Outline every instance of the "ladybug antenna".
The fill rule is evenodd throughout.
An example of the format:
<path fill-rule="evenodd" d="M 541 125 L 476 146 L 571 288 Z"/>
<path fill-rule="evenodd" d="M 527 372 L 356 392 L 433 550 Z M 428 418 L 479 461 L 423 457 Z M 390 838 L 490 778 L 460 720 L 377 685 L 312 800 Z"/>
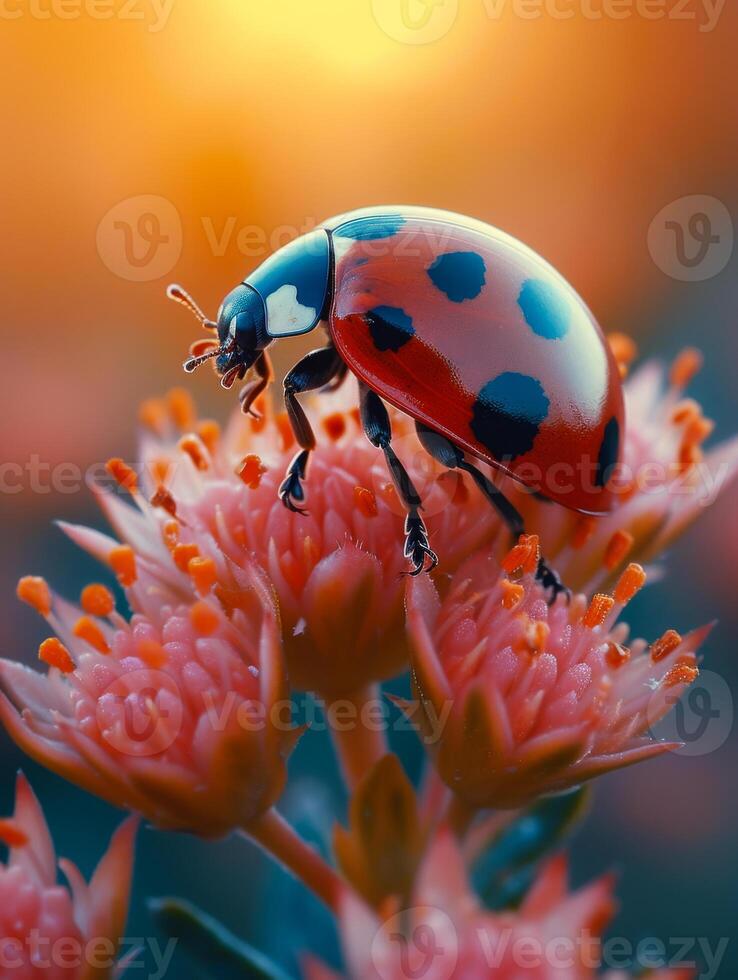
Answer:
<path fill-rule="evenodd" d="M 188 292 L 181 286 L 177 284 L 170 284 L 167 288 L 167 297 L 186 307 L 199 321 L 205 329 L 212 330 L 217 328 L 217 324 L 206 316 L 205 314 Z"/>
<path fill-rule="evenodd" d="M 213 346 L 211 349 L 202 354 L 188 358 L 183 364 L 184 370 L 188 373 L 192 373 L 205 362 L 220 355 L 229 353 L 234 349 L 235 345 L 233 341 L 230 341 L 226 344 Z"/>

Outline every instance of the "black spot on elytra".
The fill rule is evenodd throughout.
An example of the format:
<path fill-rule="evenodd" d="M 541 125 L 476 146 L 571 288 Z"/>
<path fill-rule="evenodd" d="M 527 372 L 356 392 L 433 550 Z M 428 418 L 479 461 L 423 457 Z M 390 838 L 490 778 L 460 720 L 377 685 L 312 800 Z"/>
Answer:
<path fill-rule="evenodd" d="M 619 458 L 620 427 L 616 418 L 612 417 L 605 426 L 603 436 L 598 455 L 597 466 L 595 474 L 595 484 L 599 487 L 605 487 L 613 472 Z"/>
<path fill-rule="evenodd" d="M 388 306 L 378 306 L 364 314 L 374 345 L 381 351 L 397 351 L 412 338 L 415 332 L 411 318 L 402 309 Z"/>
<path fill-rule="evenodd" d="M 504 372 L 485 384 L 479 393 L 472 410 L 471 429 L 479 441 L 488 448 L 494 458 L 498 460 L 513 459 L 531 450 L 542 421 L 548 416 L 550 402 L 539 380 L 530 376 L 514 372 Z"/>
<path fill-rule="evenodd" d="M 475 298 L 481 293 L 486 281 L 486 265 L 481 255 L 471 251 L 464 252 L 458 251 L 443 254 L 437 257 L 427 271 L 432 283 L 451 300 L 458 303 Z"/>

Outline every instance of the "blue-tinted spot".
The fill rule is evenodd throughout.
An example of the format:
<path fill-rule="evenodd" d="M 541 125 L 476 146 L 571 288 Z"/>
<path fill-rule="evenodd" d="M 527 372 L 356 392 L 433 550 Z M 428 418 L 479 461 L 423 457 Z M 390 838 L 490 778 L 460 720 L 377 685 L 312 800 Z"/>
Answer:
<path fill-rule="evenodd" d="M 385 239 L 394 236 L 406 222 L 405 218 L 399 215 L 369 216 L 355 219 L 335 230 L 334 234 L 338 237 L 351 239 L 357 241 L 365 241 Z"/>
<path fill-rule="evenodd" d="M 413 337 L 414 331 L 412 319 L 402 309 L 388 306 L 377 306 L 365 314 L 365 319 L 368 325 L 373 342 L 379 351 L 397 351 Z"/>
<path fill-rule="evenodd" d="M 480 294 L 485 284 L 486 268 L 483 258 L 476 252 L 459 252 L 441 254 L 428 269 L 428 275 L 436 287 L 443 292 L 454 302 L 461 302 L 475 298 Z"/>
<path fill-rule="evenodd" d="M 572 312 L 570 301 L 561 287 L 544 280 L 529 279 L 524 282 L 519 297 L 518 302 L 527 323 L 538 336 L 553 340 L 563 338 L 569 330 Z"/>
<path fill-rule="evenodd" d="M 619 458 L 620 428 L 616 418 L 612 417 L 605 426 L 603 436 L 599 451 L 595 480 L 596 485 L 604 488 L 612 475 Z"/>
<path fill-rule="evenodd" d="M 529 451 L 539 430 L 540 425 L 548 414 L 550 402 L 540 382 L 536 378 L 515 372 L 504 372 L 488 382 L 482 388 L 472 409 L 471 428 L 478 440 L 488 448 L 494 458 L 500 461 L 511 460 Z"/>

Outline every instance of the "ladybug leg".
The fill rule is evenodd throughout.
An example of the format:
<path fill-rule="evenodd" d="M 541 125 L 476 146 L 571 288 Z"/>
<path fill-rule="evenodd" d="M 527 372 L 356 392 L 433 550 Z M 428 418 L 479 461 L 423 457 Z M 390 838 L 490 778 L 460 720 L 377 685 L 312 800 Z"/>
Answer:
<path fill-rule="evenodd" d="M 266 390 L 273 379 L 273 372 L 269 354 L 263 350 L 253 365 L 256 377 L 243 387 L 239 394 L 242 412 L 255 418 L 261 417 L 252 408 L 253 404 L 262 392 Z"/>
<path fill-rule="evenodd" d="M 469 473 L 477 486 L 494 507 L 509 529 L 514 539 L 525 533 L 525 524 L 522 516 L 508 500 L 500 489 L 479 469 L 465 458 L 464 452 L 447 438 L 419 423 L 415 425 L 422 445 L 430 455 L 443 465 L 451 469 L 457 468 Z M 536 573 L 536 577 L 545 589 L 550 591 L 549 604 L 552 604 L 560 593 L 564 593 L 569 598 L 570 592 L 563 584 L 557 573 L 541 557 Z"/>
<path fill-rule="evenodd" d="M 382 450 L 396 491 L 407 511 L 404 529 L 405 533 L 404 555 L 413 565 L 410 575 L 417 576 L 426 569 L 426 559 L 429 572 L 438 565 L 438 557 L 430 547 L 426 525 L 419 513 L 422 508 L 421 498 L 405 468 L 391 447 L 391 424 L 386 407 L 377 394 L 367 386 L 360 382 L 360 410 L 363 429 L 370 442 Z"/>
<path fill-rule="evenodd" d="M 315 446 L 315 437 L 309 421 L 297 398 L 298 394 L 323 387 L 328 384 L 340 369 L 343 362 L 333 345 L 311 351 L 291 369 L 284 379 L 284 397 L 286 409 L 291 426 L 300 449 L 289 466 L 284 480 L 279 489 L 279 496 L 282 502 L 289 510 L 303 515 L 307 513 L 300 505 L 304 503 L 305 497 L 302 481 L 306 477 L 309 454 Z"/>
<path fill-rule="evenodd" d="M 348 365 L 342 360 L 341 361 L 333 379 L 323 387 L 322 392 L 326 393 L 330 393 L 338 390 L 343 383 L 349 371 Z"/>

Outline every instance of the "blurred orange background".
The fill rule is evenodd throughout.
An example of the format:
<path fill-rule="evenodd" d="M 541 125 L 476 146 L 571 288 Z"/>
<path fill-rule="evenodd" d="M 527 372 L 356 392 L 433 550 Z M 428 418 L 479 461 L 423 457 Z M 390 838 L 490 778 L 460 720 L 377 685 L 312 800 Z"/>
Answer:
<path fill-rule="evenodd" d="M 686 282 L 663 271 L 649 249 L 649 227 L 662 208 L 687 195 L 708 195 L 738 218 L 737 6 L 692 0 L 675 20 L 675 5 L 579 0 L 553 2 L 422 0 L 108 0 L 5 0 L 0 11 L 0 52 L 6 75 L 2 101 L 3 238 L 2 463 L 87 466 L 113 455 L 134 456 L 136 406 L 145 397 L 184 381 L 180 364 L 197 330 L 194 321 L 164 297 L 167 282 L 180 280 L 212 316 L 224 294 L 277 245 L 335 212 L 378 203 L 418 203 L 474 214 L 523 239 L 557 266 L 584 296 L 606 329 L 632 332 L 646 351 L 672 356 L 685 341 L 705 347 L 708 367 L 697 391 L 724 436 L 735 426 L 736 256 L 704 282 Z M 596 872 L 613 859 L 638 864 L 645 849 L 653 856 L 626 884 L 632 925 L 664 900 L 668 905 L 652 929 L 671 921 L 679 936 L 700 927 L 715 878 L 728 871 L 718 852 L 735 854 L 728 817 L 737 793 L 725 775 L 736 763 L 734 750 L 701 759 L 673 759 L 608 781 L 584 866 Z M 726 625 L 708 651 L 715 668 L 735 678 L 733 608 L 738 555 L 735 501 L 719 503 L 674 553 L 670 586 L 656 586 L 649 604 L 649 635 L 672 623 L 680 628 L 719 614 Z M 73 559 L 48 524 L 55 516 L 96 521 L 88 493 L 34 490 L 25 471 L 2 496 L 6 540 L 0 564 L 0 636 L 3 654 L 32 659 L 42 628 L 13 599 L 14 580 L 25 571 L 45 573 L 62 584 Z M 222 417 L 231 405 L 207 371 L 188 381 L 204 410 Z M 278 348 L 281 370 L 300 353 L 300 342 Z M 681 879 L 675 855 L 690 868 L 691 881 Z M 724 903 L 735 900 L 735 889 L 717 889 Z M 624 844 L 602 849 L 612 835 L 623 835 Z M 19 761 L 2 741 L 9 765 Z"/>

